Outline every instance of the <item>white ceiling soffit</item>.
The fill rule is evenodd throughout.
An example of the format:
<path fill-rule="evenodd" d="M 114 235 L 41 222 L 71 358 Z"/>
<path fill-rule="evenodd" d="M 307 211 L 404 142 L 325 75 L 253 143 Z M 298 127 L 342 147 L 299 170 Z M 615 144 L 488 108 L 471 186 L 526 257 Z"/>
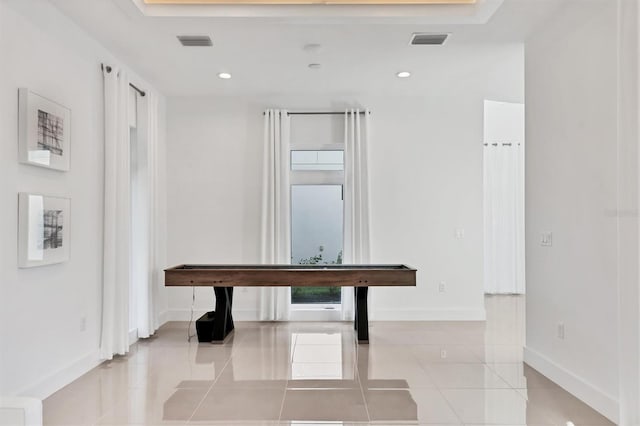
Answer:
<path fill-rule="evenodd" d="M 317 4 L 295 5 L 244 5 L 212 4 L 206 5 L 192 4 L 188 5 L 170 4 L 147 4 L 142 0 L 119 0 L 133 3 L 145 16 L 156 17 L 200 17 L 223 18 L 298 18 L 305 21 L 340 22 L 345 22 L 355 18 L 367 18 L 367 23 L 388 23 L 395 20 L 400 20 L 404 23 L 439 24 L 447 25 L 454 24 L 486 24 L 502 4 L 504 0 L 479 0 L 474 4 L 455 4 L 447 5 L 443 4 L 401 5 L 339 5 Z"/>

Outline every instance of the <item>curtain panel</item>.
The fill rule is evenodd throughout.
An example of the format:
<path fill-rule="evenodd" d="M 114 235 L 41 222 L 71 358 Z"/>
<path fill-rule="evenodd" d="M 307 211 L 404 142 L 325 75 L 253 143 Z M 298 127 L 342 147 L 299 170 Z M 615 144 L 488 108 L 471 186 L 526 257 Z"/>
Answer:
<path fill-rule="evenodd" d="M 157 307 L 158 293 L 163 284 L 164 277 L 159 259 L 160 252 L 158 239 L 162 232 L 159 226 L 158 212 L 162 211 L 159 201 L 158 192 L 158 112 L 159 103 L 157 93 L 148 89 L 145 96 L 139 99 L 141 106 L 139 110 L 140 116 L 138 120 L 139 142 L 144 144 L 146 174 L 145 178 L 146 196 L 144 214 L 146 254 L 145 277 L 137 286 L 136 317 L 138 338 L 147 338 L 154 334 L 159 325 Z"/>
<path fill-rule="evenodd" d="M 368 159 L 368 149 L 370 132 L 369 127 L 370 114 L 368 110 L 348 109 L 345 113 L 344 140 L 345 176 L 344 207 L 344 264 L 366 264 L 370 262 L 370 213 Z M 354 293 L 352 288 L 345 287 L 342 291 L 342 320 L 352 320 L 354 316 Z"/>
<path fill-rule="evenodd" d="M 484 271 L 485 292 L 491 294 L 525 294 L 524 211 L 524 147 L 515 142 L 510 145 L 488 143 L 484 148 L 484 255 L 485 260 Z"/>
<path fill-rule="evenodd" d="M 262 208 L 261 223 L 261 263 L 266 264 L 289 264 L 291 260 L 290 225 L 290 188 L 289 181 L 290 159 L 290 119 L 286 110 L 266 110 L 264 117 L 264 142 Z M 260 320 L 276 320 L 280 321 L 289 319 L 291 290 L 289 287 L 265 287 L 260 289 L 259 316 Z"/>
<path fill-rule="evenodd" d="M 104 82 L 104 212 L 102 315 L 100 351 L 100 359 L 111 359 L 116 354 L 122 355 L 128 352 L 129 344 L 129 323 L 130 249 L 130 210 L 129 113 L 129 80 L 124 72 L 113 67 L 105 66 L 103 70 Z"/>

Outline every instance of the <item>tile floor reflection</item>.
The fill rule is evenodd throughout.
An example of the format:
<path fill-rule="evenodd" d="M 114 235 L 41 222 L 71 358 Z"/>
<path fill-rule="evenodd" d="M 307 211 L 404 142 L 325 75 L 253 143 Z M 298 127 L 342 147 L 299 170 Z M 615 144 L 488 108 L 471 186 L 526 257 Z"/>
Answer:
<path fill-rule="evenodd" d="M 56 393 L 44 401 L 44 425 L 322 425 L 393 425 L 400 424 L 467 425 L 566 425 L 569 421 L 576 425 L 604 426 L 612 423 L 523 363 L 524 323 L 524 298 L 509 296 L 493 296 L 486 299 L 488 318 L 487 322 L 375 322 L 370 324 L 370 345 L 356 345 L 352 323 L 237 323 L 234 335 L 223 345 L 188 343 L 186 337 L 186 323 L 167 323 L 154 337 L 135 343 L 128 355 L 103 364 Z"/>

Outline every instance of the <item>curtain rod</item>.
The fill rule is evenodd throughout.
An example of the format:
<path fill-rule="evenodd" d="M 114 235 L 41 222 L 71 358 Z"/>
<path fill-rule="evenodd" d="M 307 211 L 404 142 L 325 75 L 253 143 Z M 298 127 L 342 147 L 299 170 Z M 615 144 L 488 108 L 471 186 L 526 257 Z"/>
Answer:
<path fill-rule="evenodd" d="M 142 97 L 146 96 L 146 92 L 138 88 L 138 87 L 131 83 L 129 83 L 129 86 L 139 93 Z"/>
<path fill-rule="evenodd" d="M 347 113 L 343 111 L 341 112 L 289 112 L 286 114 L 291 115 L 344 115 Z M 362 114 L 366 114 L 366 112 L 364 111 L 360 111 L 357 113 Z"/>
<path fill-rule="evenodd" d="M 142 90 L 133 84 L 129 82 L 129 86 L 135 90 L 139 95 L 143 97 L 146 96 L 146 92 Z M 101 69 L 104 70 L 106 69 L 107 73 L 110 73 L 112 69 L 112 67 L 107 65 L 101 64 Z"/>
<path fill-rule="evenodd" d="M 347 113 L 343 111 L 341 112 L 287 112 L 287 115 L 344 115 Z M 365 114 L 368 112 L 364 111 L 360 111 L 357 113 L 361 114 Z M 263 115 L 267 114 L 263 112 Z"/>

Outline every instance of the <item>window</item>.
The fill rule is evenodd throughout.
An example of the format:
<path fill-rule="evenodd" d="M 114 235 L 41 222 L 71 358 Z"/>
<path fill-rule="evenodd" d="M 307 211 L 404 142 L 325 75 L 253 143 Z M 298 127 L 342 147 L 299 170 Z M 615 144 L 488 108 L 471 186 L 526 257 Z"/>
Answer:
<path fill-rule="evenodd" d="M 292 264 L 342 264 L 343 209 L 342 185 L 292 185 L 291 190 Z M 292 291 L 291 304 L 341 304 L 341 287 L 293 287 Z"/>
<path fill-rule="evenodd" d="M 291 150 L 291 171 L 298 171 L 304 170 L 311 171 L 333 171 L 344 170 L 344 152 L 341 150 L 328 150 L 324 151 L 312 150 Z"/>
<path fill-rule="evenodd" d="M 292 121 L 291 168 L 290 179 L 291 189 L 291 264 L 342 264 L 344 208 L 343 194 L 344 174 L 344 143 L 331 143 L 336 140 L 341 140 L 344 126 L 344 116 L 296 116 Z M 291 303 L 294 310 L 338 309 L 341 303 L 341 287 L 291 287 Z"/>

